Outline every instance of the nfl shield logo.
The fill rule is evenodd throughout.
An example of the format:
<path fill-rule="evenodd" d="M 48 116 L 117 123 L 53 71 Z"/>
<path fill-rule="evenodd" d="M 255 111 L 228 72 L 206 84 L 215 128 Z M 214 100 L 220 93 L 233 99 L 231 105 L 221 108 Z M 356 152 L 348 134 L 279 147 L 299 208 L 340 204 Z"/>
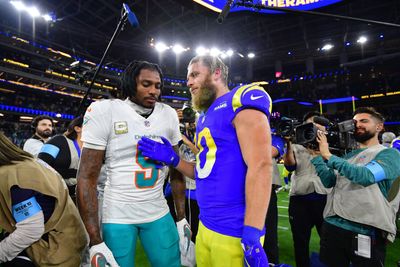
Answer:
<path fill-rule="evenodd" d="M 147 121 L 144 121 L 145 128 L 146 127 L 150 127 L 150 122 L 146 120 Z"/>

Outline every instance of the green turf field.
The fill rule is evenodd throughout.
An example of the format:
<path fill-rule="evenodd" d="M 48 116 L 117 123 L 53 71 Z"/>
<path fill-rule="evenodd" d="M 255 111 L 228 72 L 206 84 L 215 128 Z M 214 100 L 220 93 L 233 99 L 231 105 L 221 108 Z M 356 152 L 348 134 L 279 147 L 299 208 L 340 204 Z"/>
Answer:
<path fill-rule="evenodd" d="M 293 243 L 290 229 L 290 225 L 288 217 L 288 200 L 289 202 L 288 192 L 281 191 L 278 195 L 278 212 L 279 216 L 278 221 L 279 246 L 280 252 L 280 259 L 281 263 L 291 264 L 289 265 L 295 266 L 294 260 Z M 389 244 L 387 247 L 386 263 L 385 264 L 386 267 L 397 267 L 396 263 L 400 258 L 400 239 L 396 238 L 395 244 Z M 141 267 L 148 267 L 150 266 L 144 253 L 142 248 L 139 243 L 138 246 L 136 261 L 136 266 Z M 314 228 L 312 235 L 310 245 L 310 252 L 319 252 L 319 236 Z"/>

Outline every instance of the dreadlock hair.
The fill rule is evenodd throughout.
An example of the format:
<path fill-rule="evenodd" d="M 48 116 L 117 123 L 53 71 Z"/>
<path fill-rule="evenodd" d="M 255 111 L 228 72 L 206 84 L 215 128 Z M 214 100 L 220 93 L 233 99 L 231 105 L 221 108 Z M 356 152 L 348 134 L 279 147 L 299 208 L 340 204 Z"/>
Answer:
<path fill-rule="evenodd" d="M 120 87 L 122 90 L 122 96 L 125 98 L 133 97 L 136 95 L 137 89 L 136 79 L 142 69 L 145 69 L 158 72 L 160 76 L 161 84 L 161 92 L 163 88 L 163 75 L 160 67 L 156 64 L 145 61 L 134 61 L 130 63 L 129 63 L 121 77 L 120 82 Z"/>
<path fill-rule="evenodd" d="M 24 151 L 15 145 L 1 132 L 0 133 L 0 167 L 15 164 L 16 162 L 23 161 L 29 159 L 33 159 L 33 156 L 29 153 L 25 151 Z"/>

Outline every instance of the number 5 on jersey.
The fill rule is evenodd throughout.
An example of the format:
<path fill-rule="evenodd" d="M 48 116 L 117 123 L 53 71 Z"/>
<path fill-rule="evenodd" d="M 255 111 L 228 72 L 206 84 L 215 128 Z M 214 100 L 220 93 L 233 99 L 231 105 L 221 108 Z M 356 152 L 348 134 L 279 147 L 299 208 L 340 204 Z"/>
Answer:
<path fill-rule="evenodd" d="M 141 169 L 134 172 L 134 174 L 135 184 L 137 188 L 153 188 L 156 183 L 159 177 L 159 172 L 162 170 L 157 169 L 155 164 L 151 161 L 145 159 L 140 150 L 139 151 L 136 144 L 136 163 Z"/>

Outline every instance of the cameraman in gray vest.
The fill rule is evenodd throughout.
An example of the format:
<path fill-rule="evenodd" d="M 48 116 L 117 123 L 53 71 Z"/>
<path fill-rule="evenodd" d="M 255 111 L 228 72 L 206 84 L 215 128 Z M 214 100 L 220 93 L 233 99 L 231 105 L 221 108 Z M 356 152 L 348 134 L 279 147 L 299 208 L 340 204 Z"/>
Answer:
<path fill-rule="evenodd" d="M 293 238 L 295 259 L 297 267 L 310 267 L 310 259 L 309 246 L 312 228 L 315 226 L 320 235 L 323 222 L 323 212 L 326 202 L 326 194 L 331 191 L 322 185 L 321 180 L 311 162 L 312 154 L 303 145 L 293 144 L 287 139 L 287 151 L 283 157 L 285 168 L 289 171 L 293 171 L 291 179 L 291 187 L 289 193 L 290 197 L 289 204 L 289 219 Z M 320 113 L 313 111 L 305 114 L 303 118 L 303 123 L 309 123 L 313 122 L 318 129 L 325 130 L 325 127 L 314 122 L 314 117 L 320 116 Z"/>
<path fill-rule="evenodd" d="M 396 227 L 395 220 L 400 200 L 399 188 L 400 166 L 400 153 L 394 149 L 387 148 L 379 144 L 378 135 L 383 130 L 384 118 L 375 109 L 368 107 L 362 107 L 355 110 L 353 119 L 355 124 L 354 137 L 360 147 L 341 158 L 331 154 L 326 136 L 323 131 L 318 131 L 319 152 L 313 151 L 314 157 L 312 161 L 324 186 L 328 188 L 332 188 L 332 192 L 328 195 L 327 202 L 324 212 L 324 221 L 320 246 L 320 260 L 330 267 L 342 267 L 349 266 L 351 262 L 353 267 L 364 266 L 372 267 L 377 266 L 384 266 L 387 239 L 393 243 L 396 233 Z"/>

